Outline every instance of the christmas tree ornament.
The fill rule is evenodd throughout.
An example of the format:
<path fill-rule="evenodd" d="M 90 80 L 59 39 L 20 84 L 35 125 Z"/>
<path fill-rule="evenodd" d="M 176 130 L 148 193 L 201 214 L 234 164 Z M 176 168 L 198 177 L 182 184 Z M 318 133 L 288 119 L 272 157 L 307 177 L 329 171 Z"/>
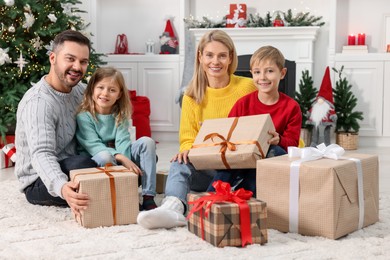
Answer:
<path fill-rule="evenodd" d="M 22 52 L 20 52 L 20 54 L 19 58 L 13 63 L 17 64 L 20 70 L 20 74 L 21 73 L 23 72 L 23 68 L 24 68 L 27 63 L 28 65 L 28 61 L 25 60 L 22 54 Z"/>
<path fill-rule="evenodd" d="M 57 16 L 56 18 L 55 14 L 51 14 L 53 13 L 50 14 L 47 16 L 51 22 L 55 23 L 57 20 Z"/>
<path fill-rule="evenodd" d="M 11 61 L 11 59 L 10 59 L 8 54 L 9 48 L 4 49 L 0 48 L 0 66 L 5 64 L 6 63 L 10 63 Z"/>
<path fill-rule="evenodd" d="M 13 6 L 14 4 L 14 0 L 4 0 L 4 1 L 7 7 L 8 6 Z"/>
<path fill-rule="evenodd" d="M 176 54 L 178 43 L 177 39 L 176 39 L 172 25 L 170 19 L 167 19 L 165 29 L 163 33 L 159 38 L 160 38 L 160 43 L 161 45 L 160 50 L 160 54 Z"/>
<path fill-rule="evenodd" d="M 276 27 L 282 27 L 284 26 L 284 22 L 281 16 L 281 13 L 284 13 L 280 11 L 275 11 L 274 13 L 275 17 L 273 22 L 273 26 Z"/>
<path fill-rule="evenodd" d="M 9 26 L 8 30 L 10 33 L 14 33 L 15 32 L 15 28 L 12 24 L 11 26 Z"/>
<path fill-rule="evenodd" d="M 35 18 L 33 14 L 25 12 L 24 14 L 25 18 L 25 22 L 23 23 L 22 27 L 28 29 L 34 24 L 35 20 Z"/>

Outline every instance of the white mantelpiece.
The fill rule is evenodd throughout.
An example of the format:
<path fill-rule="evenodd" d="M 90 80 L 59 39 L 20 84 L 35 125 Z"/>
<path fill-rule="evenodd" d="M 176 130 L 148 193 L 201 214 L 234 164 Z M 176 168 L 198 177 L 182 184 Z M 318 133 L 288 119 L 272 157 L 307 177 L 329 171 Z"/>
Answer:
<path fill-rule="evenodd" d="M 217 28 L 226 32 L 233 39 L 238 55 L 253 54 L 260 46 L 271 45 L 279 49 L 284 54 L 285 58 L 296 62 L 296 86 L 298 86 L 303 70 L 308 69 L 311 76 L 312 75 L 314 60 L 314 45 L 319 27 L 315 26 L 308 27 L 275 27 L 253 28 Z M 201 37 L 208 31 L 213 29 L 199 28 L 201 29 L 190 29 L 194 40 L 197 45 Z"/>

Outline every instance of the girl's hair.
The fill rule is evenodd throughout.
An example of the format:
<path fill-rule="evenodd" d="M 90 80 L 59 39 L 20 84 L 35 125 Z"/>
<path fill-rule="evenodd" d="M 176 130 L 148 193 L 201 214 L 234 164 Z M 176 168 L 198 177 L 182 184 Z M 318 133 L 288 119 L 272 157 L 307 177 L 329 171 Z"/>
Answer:
<path fill-rule="evenodd" d="M 270 60 L 274 62 L 281 71 L 285 66 L 285 59 L 282 53 L 276 48 L 272 46 L 264 46 L 255 51 L 250 60 L 250 68 L 253 68 L 253 66 L 264 60 Z"/>
<path fill-rule="evenodd" d="M 127 88 L 125 84 L 124 78 L 121 72 L 115 68 L 111 67 L 101 67 L 96 70 L 90 79 L 84 94 L 83 100 L 79 108 L 79 112 L 90 112 L 97 121 L 95 110 L 95 104 L 93 100 L 93 92 L 96 85 L 102 80 L 106 78 L 110 78 L 118 84 L 121 93 L 121 97 L 117 100 L 113 106 L 112 113 L 115 117 L 116 125 L 117 125 L 127 120 L 131 119 L 132 108 Z"/>
<path fill-rule="evenodd" d="M 223 31 L 219 30 L 213 30 L 203 35 L 203 36 L 199 42 L 198 47 L 196 52 L 195 65 L 194 73 L 192 78 L 186 91 L 186 95 L 190 96 L 191 98 L 195 99 L 196 103 L 200 104 L 203 100 L 205 93 L 206 89 L 209 84 L 206 73 L 200 63 L 200 57 L 203 53 L 204 49 L 209 42 L 215 41 L 220 42 L 228 48 L 229 52 L 229 56 L 231 60 L 228 70 L 229 75 L 233 74 L 237 68 L 238 60 L 236 50 L 233 42 L 229 35 Z"/>

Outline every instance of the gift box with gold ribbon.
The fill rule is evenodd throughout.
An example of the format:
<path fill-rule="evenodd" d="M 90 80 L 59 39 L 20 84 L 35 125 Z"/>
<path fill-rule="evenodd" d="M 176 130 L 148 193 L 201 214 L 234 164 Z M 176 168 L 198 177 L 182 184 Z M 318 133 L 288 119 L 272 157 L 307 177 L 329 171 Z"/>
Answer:
<path fill-rule="evenodd" d="M 189 153 L 189 160 L 197 170 L 208 169 L 235 169 L 256 168 L 256 161 L 265 157 L 269 148 L 268 140 L 272 137 L 268 132 L 270 130 L 275 130 L 272 120 L 269 114 L 261 114 L 263 115 L 248 116 L 205 120 L 202 124 L 197 136 Z"/>
<path fill-rule="evenodd" d="M 251 197 L 253 192 L 240 189 L 236 191 L 232 191 L 229 183 L 218 181 L 213 184 L 217 192 L 201 193 L 196 194 L 188 193 L 189 214 L 187 215 L 189 231 L 217 247 L 232 246 L 244 246 L 255 243 L 260 244 L 265 244 L 268 240 L 266 219 L 267 221 L 267 216 L 266 203 Z"/>
<path fill-rule="evenodd" d="M 378 156 L 365 154 L 351 153 L 345 153 L 343 148 L 335 144 L 327 146 L 322 144 L 315 148 L 311 147 L 303 148 L 289 147 L 288 155 L 257 161 L 257 198 L 267 202 L 268 214 L 268 227 L 284 232 L 290 232 L 313 236 L 322 236 L 332 239 L 336 239 L 362 228 L 377 222 L 379 217 L 379 201 Z"/>
<path fill-rule="evenodd" d="M 86 228 L 91 228 L 103 226 L 134 224 L 138 215 L 139 211 L 138 180 L 138 176 L 123 166 L 108 166 L 102 167 L 92 168 L 73 170 L 69 173 L 72 181 L 80 183 L 78 192 L 88 194 L 90 201 L 87 209 L 81 212 L 81 217 L 77 217 L 76 221 Z"/>

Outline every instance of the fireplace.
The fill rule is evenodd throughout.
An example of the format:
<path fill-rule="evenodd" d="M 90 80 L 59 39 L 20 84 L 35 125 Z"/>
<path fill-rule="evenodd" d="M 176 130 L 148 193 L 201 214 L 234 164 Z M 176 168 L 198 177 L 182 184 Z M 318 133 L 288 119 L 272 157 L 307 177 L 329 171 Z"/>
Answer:
<path fill-rule="evenodd" d="M 295 61 L 285 60 L 285 67 L 287 68 L 287 72 L 284 79 L 280 81 L 279 87 L 279 91 L 280 91 L 288 95 L 293 98 L 294 98 L 295 94 L 296 76 L 296 65 Z M 238 55 L 238 66 L 236 71 L 234 74 L 236 75 L 248 77 L 252 77 L 250 70 L 250 59 L 252 55 Z"/>

